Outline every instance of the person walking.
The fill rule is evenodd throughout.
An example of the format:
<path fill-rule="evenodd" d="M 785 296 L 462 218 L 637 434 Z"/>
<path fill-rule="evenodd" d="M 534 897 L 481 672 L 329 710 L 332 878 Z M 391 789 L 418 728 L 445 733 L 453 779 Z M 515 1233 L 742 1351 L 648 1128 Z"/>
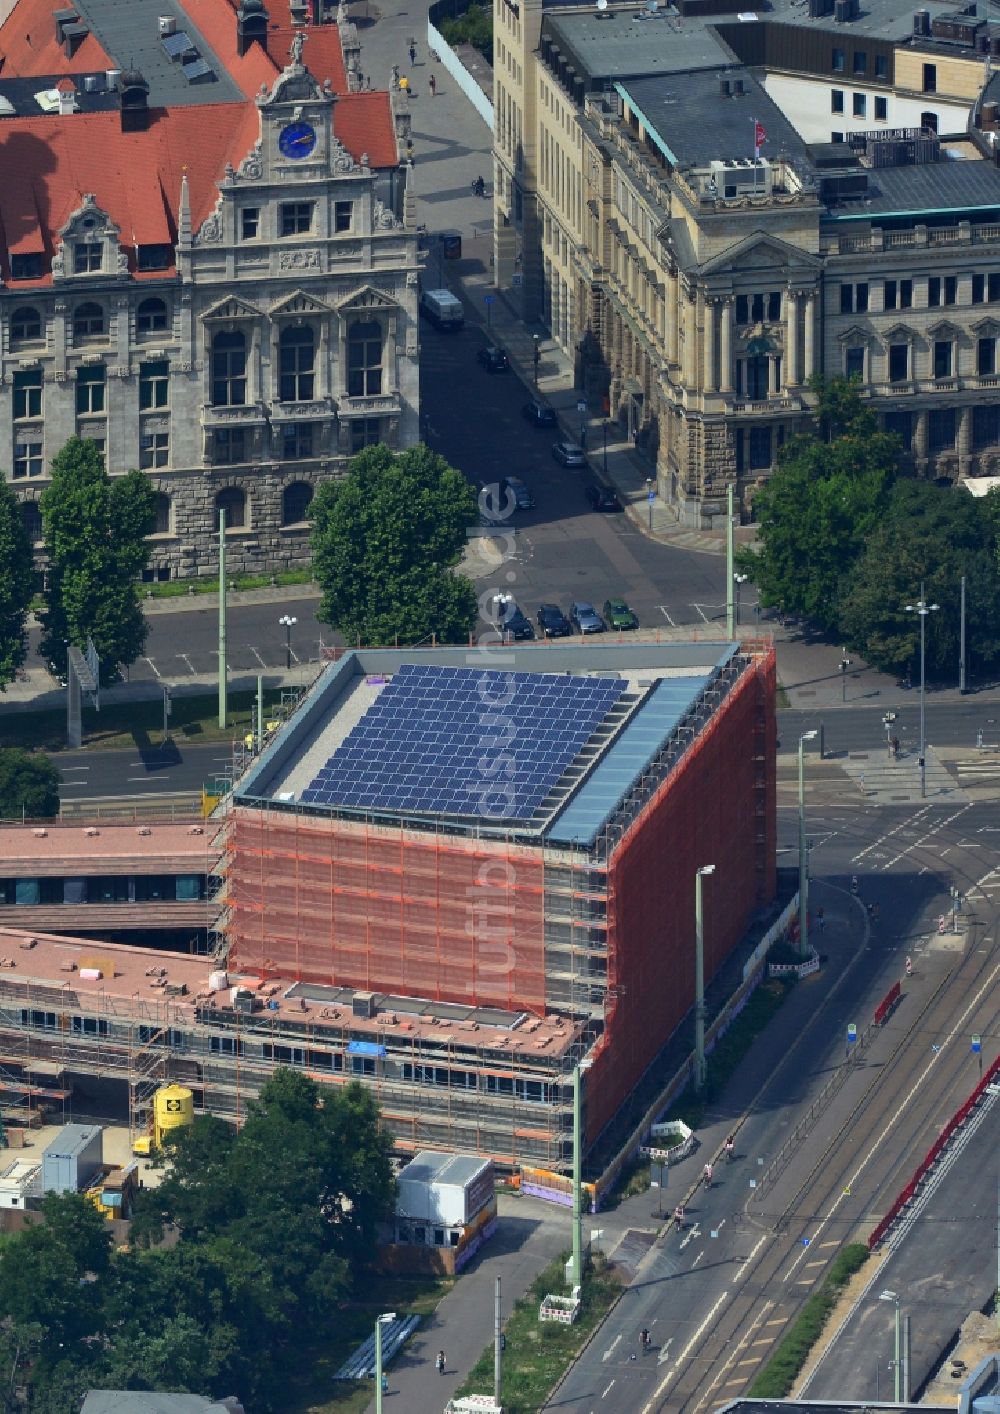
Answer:
<path fill-rule="evenodd" d="M 446 1359 L 444 1350 L 439 1350 L 436 1359 L 436 1367 L 439 1375 L 444 1375 L 446 1368 Z"/>
<path fill-rule="evenodd" d="M 731 1134 L 727 1139 L 725 1145 L 725 1151 L 728 1162 L 732 1162 L 734 1157 L 735 1149 L 735 1137 Z"/>
<path fill-rule="evenodd" d="M 703 1174 L 705 1188 L 708 1189 L 711 1187 L 713 1175 L 713 1165 L 709 1162 L 704 1165 Z"/>
<path fill-rule="evenodd" d="M 640 1341 L 642 1351 L 644 1355 L 648 1350 L 651 1342 L 650 1334 L 648 1328 L 643 1327 L 640 1333 Z"/>
<path fill-rule="evenodd" d="M 411 68 L 415 65 L 416 55 L 416 49 L 415 44 L 411 41 L 408 50 Z"/>
<path fill-rule="evenodd" d="M 819 906 L 817 909 L 817 920 L 820 931 L 825 930 L 825 915 L 823 906 Z"/>
<path fill-rule="evenodd" d="M 399 87 L 400 77 L 400 71 L 399 66 L 394 64 L 391 70 L 391 79 L 392 87 L 395 89 Z"/>
<path fill-rule="evenodd" d="M 429 77 L 428 82 L 429 88 L 433 98 L 436 96 L 436 90 L 437 84 L 435 76 L 432 73 Z"/>

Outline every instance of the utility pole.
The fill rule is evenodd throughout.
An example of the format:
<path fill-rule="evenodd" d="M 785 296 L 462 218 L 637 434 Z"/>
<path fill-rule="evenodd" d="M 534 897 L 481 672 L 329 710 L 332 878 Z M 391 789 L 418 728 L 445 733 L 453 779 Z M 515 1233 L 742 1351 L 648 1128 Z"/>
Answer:
<path fill-rule="evenodd" d="M 583 1263 L 582 1220 L 582 1072 L 589 1067 L 591 1062 L 581 1060 L 576 1063 L 573 1073 L 573 1218 L 572 1245 L 572 1283 L 574 1287 L 582 1287 Z"/>
<path fill-rule="evenodd" d="M 938 610 L 940 605 L 927 603 L 924 588 L 924 582 L 921 580 L 920 597 L 915 605 L 906 605 L 907 612 L 914 612 L 918 614 L 920 622 L 920 677 L 919 700 L 920 726 L 919 764 L 920 778 L 920 791 L 921 799 L 926 797 L 925 715 L 925 660 L 926 620 L 929 614 Z"/>
<path fill-rule="evenodd" d="M 495 1283 L 494 1378 L 494 1401 L 499 1409 L 501 1402 L 501 1361 L 503 1346 L 503 1338 L 501 1318 L 501 1278 L 497 1275 Z"/>
<path fill-rule="evenodd" d="M 798 748 L 798 808 L 799 840 L 799 950 L 802 957 L 807 957 L 809 949 L 808 907 L 808 855 L 805 826 L 804 761 L 804 743 L 816 737 L 817 733 L 814 729 L 800 736 Z"/>
<path fill-rule="evenodd" d="M 959 692 L 963 695 L 967 692 L 966 677 L 966 576 L 962 575 L 960 585 L 960 647 L 959 670 Z"/>
<path fill-rule="evenodd" d="M 704 945 L 703 904 L 703 878 L 714 873 L 715 864 L 700 867 L 696 872 L 695 885 L 695 1051 L 694 1086 L 697 1093 L 703 1092 L 707 1076 L 705 1054 Z"/>
<path fill-rule="evenodd" d="M 226 571 L 226 511 L 219 510 L 219 599 L 218 622 L 218 693 L 219 727 L 224 730 L 227 726 L 228 707 L 227 698 L 227 632 L 226 601 L 227 590 Z"/>
<path fill-rule="evenodd" d="M 262 748 L 264 737 L 264 681 L 263 674 L 257 674 L 257 737 L 256 746 L 258 751 Z"/>
<path fill-rule="evenodd" d="M 734 518 L 734 490 L 731 482 L 727 488 L 726 549 L 726 564 L 727 586 L 726 591 L 727 639 L 732 640 L 735 636 L 735 613 Z"/>

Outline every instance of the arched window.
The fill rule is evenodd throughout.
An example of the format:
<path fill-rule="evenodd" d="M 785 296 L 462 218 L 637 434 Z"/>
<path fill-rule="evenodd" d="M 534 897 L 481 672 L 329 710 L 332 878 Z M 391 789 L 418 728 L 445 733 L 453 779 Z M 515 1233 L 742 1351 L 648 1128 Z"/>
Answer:
<path fill-rule="evenodd" d="M 245 335 L 237 331 L 219 331 L 214 337 L 212 347 L 212 403 L 216 406 L 239 406 L 246 404 L 246 372 L 247 360 Z"/>
<path fill-rule="evenodd" d="M 215 520 L 217 525 L 219 512 L 224 512 L 226 529 L 235 529 L 246 526 L 247 505 L 245 492 L 239 487 L 228 487 L 221 490 L 215 498 L 216 515 Z"/>
<path fill-rule="evenodd" d="M 36 308 L 30 306 L 17 308 L 11 316 L 10 334 L 12 342 L 35 341 L 42 338 L 42 324 L 39 312 Z"/>
<path fill-rule="evenodd" d="M 937 134 L 938 130 L 938 115 L 932 111 L 921 112 L 920 123 L 921 130 Z"/>
<path fill-rule="evenodd" d="M 169 535 L 172 531 L 172 498 L 164 492 L 156 492 L 154 503 L 155 520 L 153 534 L 158 535 Z"/>
<path fill-rule="evenodd" d="M 30 543 L 33 545 L 43 539 L 43 524 L 39 504 L 35 501 L 21 501 L 21 508 L 22 522 Z"/>
<path fill-rule="evenodd" d="M 350 326 L 348 337 L 348 395 L 354 397 L 377 395 L 382 392 L 382 361 L 383 337 L 381 325 L 376 321 L 357 321 Z"/>
<path fill-rule="evenodd" d="M 313 497 L 313 487 L 307 483 L 301 482 L 294 482 L 284 488 L 282 499 L 282 525 L 286 526 L 298 524 L 306 521 L 309 507 Z"/>
<path fill-rule="evenodd" d="M 85 302 L 77 307 L 74 313 L 73 323 L 74 335 L 77 339 L 102 336 L 105 332 L 105 317 L 102 309 L 96 302 Z"/>
<path fill-rule="evenodd" d="M 279 398 L 281 402 L 308 401 L 314 398 L 315 337 L 313 329 L 308 326 L 290 326 L 283 330 L 280 337 L 280 377 Z"/>
<path fill-rule="evenodd" d="M 167 305 L 162 299 L 156 298 L 144 299 L 138 306 L 136 315 L 137 329 L 138 334 L 145 334 L 167 330 L 168 316 Z"/>

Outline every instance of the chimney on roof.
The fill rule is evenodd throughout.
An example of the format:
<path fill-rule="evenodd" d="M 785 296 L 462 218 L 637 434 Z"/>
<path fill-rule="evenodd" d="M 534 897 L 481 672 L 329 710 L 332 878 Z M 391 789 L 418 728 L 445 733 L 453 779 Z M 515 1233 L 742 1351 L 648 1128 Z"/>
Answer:
<path fill-rule="evenodd" d="M 76 88 L 74 82 L 68 78 L 63 78 L 56 85 L 56 89 L 59 99 L 59 114 L 63 116 L 71 114 L 77 111 L 76 94 Z"/>
<path fill-rule="evenodd" d="M 148 102 L 149 86 L 143 75 L 137 69 L 129 68 L 119 75 L 118 88 L 122 132 L 142 131 L 148 127 Z"/>
<path fill-rule="evenodd" d="M 241 0 L 236 14 L 237 30 L 237 51 L 240 56 L 245 55 L 255 42 L 265 51 L 268 31 L 268 14 L 263 0 Z"/>
<path fill-rule="evenodd" d="M 312 22 L 315 25 L 320 25 L 323 23 L 322 0 L 311 0 Z"/>

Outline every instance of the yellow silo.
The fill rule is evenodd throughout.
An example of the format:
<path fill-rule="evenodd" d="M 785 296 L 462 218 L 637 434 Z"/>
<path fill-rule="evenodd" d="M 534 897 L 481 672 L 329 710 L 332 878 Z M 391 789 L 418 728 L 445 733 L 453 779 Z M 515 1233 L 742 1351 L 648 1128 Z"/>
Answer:
<path fill-rule="evenodd" d="M 153 1103 L 153 1141 L 155 1148 L 161 1149 L 163 1135 L 180 1127 L 191 1126 L 194 1118 L 194 1107 L 192 1090 L 174 1083 L 161 1088 L 155 1093 Z"/>

